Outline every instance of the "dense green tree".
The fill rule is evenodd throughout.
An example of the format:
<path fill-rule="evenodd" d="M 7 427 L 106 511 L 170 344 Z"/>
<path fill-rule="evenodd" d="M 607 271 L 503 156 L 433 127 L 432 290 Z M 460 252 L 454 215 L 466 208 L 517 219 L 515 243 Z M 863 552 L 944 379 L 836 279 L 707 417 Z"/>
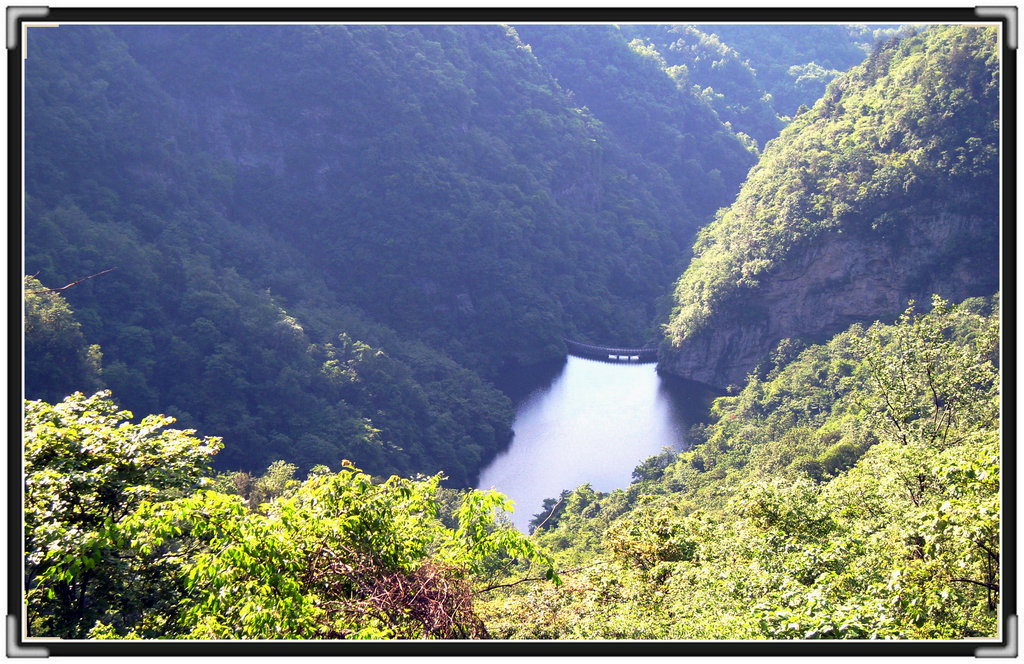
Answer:
<path fill-rule="evenodd" d="M 188 638 L 481 638 L 487 630 L 473 612 L 474 583 L 487 557 L 498 555 L 517 557 L 543 564 L 548 558 L 516 530 L 494 528 L 495 510 L 506 507 L 505 498 L 493 493 L 467 493 L 457 513 L 458 527 L 452 531 L 437 521 L 438 477 L 414 481 L 393 477 L 377 484 L 347 462 L 337 475 L 326 471 L 313 474 L 290 495 L 265 505 L 265 513 L 248 511 L 238 498 L 205 491 L 174 502 L 143 505 L 125 526 L 135 548 L 163 547 L 169 538 L 185 536 L 204 542 L 204 547 L 182 569 L 189 593 L 182 610 L 178 635 Z M 548 578 L 557 578 L 549 567 Z"/>
<path fill-rule="evenodd" d="M 473 608 L 473 595 L 486 587 L 494 570 L 506 570 L 514 563 L 537 566 L 541 578 L 559 582 L 547 553 L 516 530 L 497 522 L 499 512 L 510 510 L 508 499 L 494 492 L 468 491 L 454 512 L 454 529 L 439 521 L 439 475 L 430 478 L 373 480 L 346 460 L 337 474 L 320 465 L 302 483 L 291 478 L 296 466 L 277 461 L 253 484 L 247 498 L 210 489 L 222 483 L 245 488 L 238 476 L 209 479 L 208 459 L 220 448 L 220 440 L 194 438 L 191 432 L 164 428 L 174 420 L 155 414 L 131 424 L 131 413 L 118 410 L 106 391 L 88 398 L 76 393 L 56 406 L 37 401 L 25 402 L 26 598 L 31 636 L 78 638 L 477 638 L 488 634 Z"/>
<path fill-rule="evenodd" d="M 721 120 L 738 132 L 742 132 L 756 140 L 762 147 L 779 133 L 785 124 L 773 106 L 773 98 L 765 90 L 750 62 L 716 36 L 691 25 L 650 25 L 639 24 L 621 27 L 625 34 L 634 38 L 634 43 L 647 44 L 662 60 L 664 69 L 681 88 L 691 90 L 713 108 Z M 771 30 L 771 26 L 764 26 L 764 30 Z"/>
<path fill-rule="evenodd" d="M 26 276 L 24 282 L 24 328 L 26 397 L 57 400 L 70 392 L 95 390 L 101 386 L 102 356 L 99 345 L 89 345 L 71 308 L 59 292 L 48 289 L 37 279 Z"/>
<path fill-rule="evenodd" d="M 861 62 L 877 41 L 889 38 L 900 30 L 900 26 L 851 24 L 843 25 L 765 25 L 737 23 L 733 24 L 701 24 L 699 29 L 734 50 L 756 73 L 758 81 L 771 96 L 771 102 L 778 116 L 792 116 L 800 104 L 811 106 L 825 91 L 827 84 L 838 75 Z"/>
<path fill-rule="evenodd" d="M 119 530 L 135 509 L 147 501 L 171 499 L 194 491 L 206 472 L 210 458 L 221 446 L 219 439 L 192 437 L 192 432 L 165 428 L 174 420 L 160 415 L 151 415 L 132 425 L 130 412 L 119 410 L 106 391 L 87 397 L 77 392 L 54 406 L 41 401 L 26 401 L 24 418 L 25 528 L 25 586 L 29 635 L 84 638 L 97 620 L 129 625 L 146 613 L 170 610 L 176 600 L 172 588 L 164 585 L 168 571 L 176 566 L 173 554 L 160 559 L 124 551 Z"/>

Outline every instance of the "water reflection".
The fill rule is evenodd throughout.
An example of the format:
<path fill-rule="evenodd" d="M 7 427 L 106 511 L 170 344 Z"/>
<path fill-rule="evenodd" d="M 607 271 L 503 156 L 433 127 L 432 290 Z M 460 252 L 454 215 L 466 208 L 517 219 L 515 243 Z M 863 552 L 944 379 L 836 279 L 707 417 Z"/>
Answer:
<path fill-rule="evenodd" d="M 649 456 L 660 453 L 663 447 L 684 450 L 686 429 L 703 414 L 710 396 L 706 385 L 660 378 L 653 364 L 606 363 L 571 356 L 562 367 L 542 367 L 530 390 L 529 381 L 521 380 L 518 391 L 509 390 L 518 405 L 513 427 L 515 435 L 509 448 L 484 469 L 477 484 L 481 488 L 494 488 L 510 496 L 517 506 L 512 518 L 516 526 L 525 532 L 533 515 L 540 512 L 544 499 L 589 482 L 595 490 L 606 492 L 629 485 L 634 467 Z"/>
<path fill-rule="evenodd" d="M 562 373 L 566 366 L 566 359 L 523 367 L 518 365 L 505 369 L 501 379 L 495 383 L 504 393 L 510 397 L 518 409 L 527 398 L 535 393 L 545 391 L 550 388 L 552 384 Z"/>

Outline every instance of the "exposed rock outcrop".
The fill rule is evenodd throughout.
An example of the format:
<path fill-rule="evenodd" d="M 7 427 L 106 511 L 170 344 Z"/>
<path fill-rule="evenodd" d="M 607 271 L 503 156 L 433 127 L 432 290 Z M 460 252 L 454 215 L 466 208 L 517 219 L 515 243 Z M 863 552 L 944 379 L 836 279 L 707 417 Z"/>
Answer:
<path fill-rule="evenodd" d="M 892 321 L 912 299 L 927 309 L 934 293 L 954 301 L 999 291 L 999 38 L 994 29 L 971 26 L 936 26 L 879 43 L 866 61 L 835 80 L 812 110 L 799 114 L 777 139 L 768 144 L 732 206 L 723 210 L 698 236 L 692 261 L 677 284 L 660 363 L 663 371 L 717 386 L 743 383 L 749 372 L 784 338 L 821 342 L 857 322 Z"/>
<path fill-rule="evenodd" d="M 659 370 L 715 386 L 741 385 L 756 365 L 784 338 L 799 338 L 818 343 L 858 322 L 893 321 L 912 298 L 921 310 L 929 307 L 932 293 L 954 301 L 996 293 L 999 287 L 997 219 L 990 215 L 970 216 L 938 211 L 932 215 L 919 215 L 908 219 L 898 240 L 837 232 L 823 236 L 761 280 L 759 287 L 742 291 L 703 331 L 684 341 L 681 346 L 662 353 Z"/>

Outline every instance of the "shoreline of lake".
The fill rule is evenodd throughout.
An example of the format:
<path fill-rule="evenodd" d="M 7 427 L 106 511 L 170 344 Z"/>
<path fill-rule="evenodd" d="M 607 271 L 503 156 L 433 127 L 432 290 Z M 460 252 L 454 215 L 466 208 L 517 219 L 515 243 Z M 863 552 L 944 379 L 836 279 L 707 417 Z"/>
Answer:
<path fill-rule="evenodd" d="M 517 505 L 511 521 L 525 533 L 533 516 L 541 511 L 545 498 L 558 497 L 562 491 L 588 483 L 597 491 L 608 492 L 629 486 L 635 466 L 666 448 L 684 451 L 686 430 L 705 412 L 710 388 L 699 384 L 681 383 L 658 375 L 655 364 L 605 362 L 571 356 L 559 367 L 539 367 L 534 385 L 521 380 L 513 426 L 514 434 L 509 447 L 497 455 L 480 473 L 476 487 L 484 489 L 492 488 L 509 496 Z"/>

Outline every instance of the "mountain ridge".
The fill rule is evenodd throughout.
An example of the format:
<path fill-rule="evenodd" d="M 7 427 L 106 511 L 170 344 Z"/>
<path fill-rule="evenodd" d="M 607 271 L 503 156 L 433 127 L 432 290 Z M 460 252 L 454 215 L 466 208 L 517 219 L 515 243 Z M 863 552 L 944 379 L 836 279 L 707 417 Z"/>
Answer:
<path fill-rule="evenodd" d="M 819 342 L 855 321 L 893 320 L 910 299 L 926 303 L 934 292 L 953 299 L 990 295 L 999 288 L 998 267 L 990 258 L 998 252 L 998 67 L 994 29 L 946 26 L 880 44 L 864 63 L 833 82 L 814 108 L 802 114 L 765 150 L 735 202 L 699 233 L 691 264 L 676 285 L 674 312 L 666 328 L 667 340 L 659 367 L 666 371 L 718 386 L 742 383 L 748 371 L 783 339 L 801 336 Z M 870 279 L 870 287 L 856 281 Z"/>

